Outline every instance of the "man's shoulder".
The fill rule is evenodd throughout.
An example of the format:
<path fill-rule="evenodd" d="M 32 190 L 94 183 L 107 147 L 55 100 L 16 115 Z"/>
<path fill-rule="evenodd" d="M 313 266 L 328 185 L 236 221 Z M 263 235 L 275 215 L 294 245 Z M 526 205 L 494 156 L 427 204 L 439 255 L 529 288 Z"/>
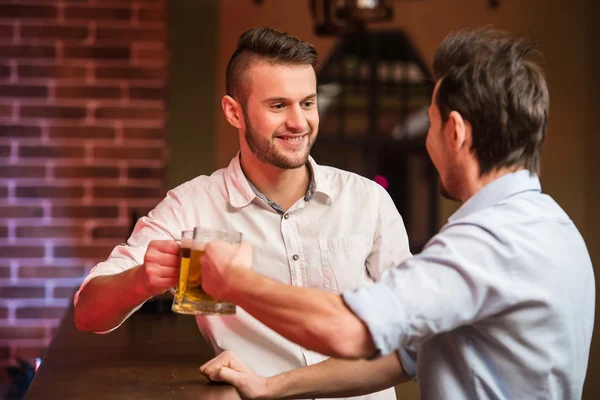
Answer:
<path fill-rule="evenodd" d="M 334 188 L 341 187 L 350 187 L 354 190 L 372 190 L 378 188 L 379 184 L 372 180 L 353 172 L 329 166 L 319 165 L 319 170 L 321 174 Z"/>
<path fill-rule="evenodd" d="M 224 188 L 225 180 L 226 168 L 221 168 L 208 175 L 199 175 L 177 186 L 171 190 L 176 193 L 202 192 L 216 189 L 222 187 Z"/>

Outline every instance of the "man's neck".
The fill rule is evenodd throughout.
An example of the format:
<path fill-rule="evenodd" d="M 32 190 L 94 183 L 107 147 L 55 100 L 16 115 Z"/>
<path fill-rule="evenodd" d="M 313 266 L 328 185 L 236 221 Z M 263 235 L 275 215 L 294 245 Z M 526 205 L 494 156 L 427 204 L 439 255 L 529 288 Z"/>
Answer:
<path fill-rule="evenodd" d="M 286 211 L 301 198 L 305 196 L 310 183 L 310 174 L 307 165 L 294 169 L 282 169 L 258 160 L 254 155 L 240 155 L 241 167 L 246 177 L 265 197 L 281 206 Z"/>
<path fill-rule="evenodd" d="M 492 182 L 508 174 L 521 170 L 526 169 L 523 167 L 506 167 L 494 170 L 487 173 L 482 176 L 479 176 L 479 171 L 477 171 L 477 174 L 471 174 L 470 178 L 471 178 L 467 185 L 465 185 L 465 190 L 461 197 L 462 202 L 465 202 L 473 196 L 480 190 Z"/>

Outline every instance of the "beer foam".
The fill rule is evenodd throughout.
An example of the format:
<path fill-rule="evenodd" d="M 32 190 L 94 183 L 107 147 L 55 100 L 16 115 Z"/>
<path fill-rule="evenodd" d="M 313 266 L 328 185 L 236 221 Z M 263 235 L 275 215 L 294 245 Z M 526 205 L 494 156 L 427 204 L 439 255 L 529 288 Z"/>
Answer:
<path fill-rule="evenodd" d="M 206 242 L 197 241 L 193 241 L 192 244 L 191 248 L 192 250 L 203 251 L 205 250 Z"/>
<path fill-rule="evenodd" d="M 192 248 L 192 239 L 190 238 L 185 238 L 181 240 L 181 247 L 184 248 Z"/>

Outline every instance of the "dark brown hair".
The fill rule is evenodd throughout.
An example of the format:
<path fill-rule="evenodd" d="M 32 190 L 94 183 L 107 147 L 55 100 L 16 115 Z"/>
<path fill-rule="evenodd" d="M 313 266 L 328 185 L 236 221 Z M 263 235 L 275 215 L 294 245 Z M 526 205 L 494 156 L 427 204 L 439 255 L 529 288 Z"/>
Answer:
<path fill-rule="evenodd" d="M 236 49 L 229 61 L 226 71 L 226 93 L 243 104 L 248 97 L 246 72 L 253 62 L 264 61 L 275 64 L 288 65 L 310 65 L 314 68 L 318 61 L 318 53 L 314 46 L 286 33 L 268 27 L 251 29 L 240 36 Z"/>
<path fill-rule="evenodd" d="M 436 80 L 441 80 L 435 100 L 445 124 L 451 111 L 456 111 L 471 124 L 473 137 L 472 148 L 479 162 L 481 175 L 503 167 L 526 168 L 533 173 L 539 173 L 541 148 L 546 135 L 549 103 L 547 84 L 540 66 L 530 59 L 535 50 L 533 45 L 520 38 L 516 38 L 504 32 L 488 28 L 456 32 L 447 36 L 436 51 L 433 64 Z"/>

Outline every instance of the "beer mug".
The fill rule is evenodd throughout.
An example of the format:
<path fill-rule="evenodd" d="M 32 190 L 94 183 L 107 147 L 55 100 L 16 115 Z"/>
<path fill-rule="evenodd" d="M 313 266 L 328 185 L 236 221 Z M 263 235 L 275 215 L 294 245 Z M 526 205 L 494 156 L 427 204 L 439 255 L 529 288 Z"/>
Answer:
<path fill-rule="evenodd" d="M 243 235 L 239 232 L 227 231 L 202 227 L 197 227 L 192 231 L 184 231 L 182 235 L 180 255 L 181 257 L 179 282 L 174 294 L 174 298 L 171 310 L 181 314 L 214 315 L 235 314 L 236 310 L 235 304 L 223 301 L 216 301 L 203 291 L 202 286 L 200 259 L 204 252 L 205 244 L 215 240 L 220 240 L 232 243 L 240 243 Z"/>

